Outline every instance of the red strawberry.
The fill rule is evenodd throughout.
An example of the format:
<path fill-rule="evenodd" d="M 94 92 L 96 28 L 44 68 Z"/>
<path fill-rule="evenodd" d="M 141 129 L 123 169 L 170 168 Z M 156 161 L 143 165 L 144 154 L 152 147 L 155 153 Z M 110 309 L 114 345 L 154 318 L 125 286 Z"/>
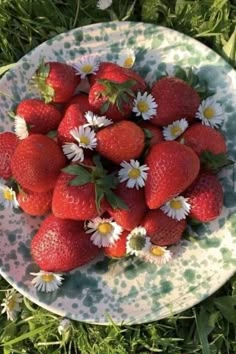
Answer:
<path fill-rule="evenodd" d="M 159 209 L 149 210 L 141 224 L 147 231 L 147 235 L 151 238 L 151 242 L 157 245 L 162 246 L 168 246 L 176 243 L 180 240 L 184 230 L 185 230 L 187 224 L 185 219 L 178 221 L 169 217 L 163 212 Z"/>
<path fill-rule="evenodd" d="M 126 245 L 127 237 L 129 233 L 128 231 L 123 231 L 120 237 L 117 242 L 113 245 L 106 247 L 104 247 L 104 252 L 106 256 L 114 258 L 120 258 L 125 256 L 126 254 Z"/>
<path fill-rule="evenodd" d="M 61 114 L 59 110 L 54 106 L 50 104 L 47 104 L 43 101 L 39 99 L 26 99 L 21 101 L 17 107 L 16 111 L 16 115 L 22 117 L 30 127 L 30 133 L 38 133 L 45 134 L 52 130 L 55 130 L 58 126 L 61 120 Z"/>
<path fill-rule="evenodd" d="M 66 165 L 66 159 L 56 142 L 47 136 L 38 134 L 33 134 L 19 143 L 12 157 L 11 164 L 12 173 L 17 182 L 24 188 L 37 192 L 45 192 L 51 190 L 55 184 L 61 169 Z"/>
<path fill-rule="evenodd" d="M 149 147 L 150 147 L 158 143 L 159 143 L 164 140 L 163 138 L 162 131 L 157 127 L 147 122 L 141 122 L 139 125 L 139 126 L 148 131 L 149 131 L 152 136 L 151 137 L 149 143 Z"/>
<path fill-rule="evenodd" d="M 84 111 L 80 104 L 76 103 L 72 103 L 74 104 L 69 105 L 66 110 L 64 114 L 63 118 L 58 128 L 58 139 L 61 144 L 65 143 L 66 142 L 75 142 L 75 140 L 72 136 L 70 132 L 73 129 L 80 126 L 80 125 L 84 125 L 87 121 L 84 115 Z"/>
<path fill-rule="evenodd" d="M 192 149 L 175 141 L 166 141 L 155 145 L 151 148 L 146 158 L 146 163 L 149 168 L 145 189 L 146 202 L 150 209 L 154 209 L 158 208 L 169 200 L 175 197 L 186 189 L 195 179 L 199 173 L 200 165 L 199 159 Z"/>
<path fill-rule="evenodd" d="M 218 131 L 211 127 L 204 125 L 200 123 L 196 123 L 188 128 L 183 134 L 180 139 L 184 144 L 190 147 L 200 156 L 202 152 L 206 151 L 210 151 L 211 153 L 216 154 L 226 153 L 227 148 L 226 145 L 225 140 L 222 134 Z"/>
<path fill-rule="evenodd" d="M 28 190 L 20 190 L 20 191 L 17 196 L 17 199 L 21 208 L 23 209 L 25 213 L 35 216 L 40 216 L 45 214 L 49 212 L 51 208 L 51 205 L 53 192 L 52 190 L 45 192 L 39 193 Z"/>
<path fill-rule="evenodd" d="M 145 200 L 144 189 L 137 190 L 136 188 L 127 188 L 125 182 L 120 183 L 116 189 L 116 193 L 127 205 L 129 209 L 128 210 L 120 209 L 113 209 L 110 207 L 107 208 L 108 213 L 112 216 L 114 220 L 126 230 L 130 231 L 134 228 L 139 225 L 147 210 L 147 205 L 146 207 Z"/>
<path fill-rule="evenodd" d="M 89 103 L 88 99 L 88 95 L 83 93 L 79 93 L 71 98 L 71 100 L 67 103 L 65 108 L 67 109 L 70 105 L 75 104 L 79 104 L 81 109 L 83 112 L 92 111 L 92 108 Z"/>
<path fill-rule="evenodd" d="M 52 205 L 52 210 L 55 216 L 65 219 L 83 220 L 92 219 L 96 217 L 98 213 L 95 202 L 95 187 L 93 183 L 87 183 L 83 185 L 79 186 L 73 186 L 68 184 L 74 177 L 73 175 L 62 172 L 59 177 L 57 181 L 56 185 L 54 189 Z"/>
<path fill-rule="evenodd" d="M 155 99 L 158 105 L 156 115 L 152 119 L 152 124 L 160 126 L 166 126 L 181 118 L 186 118 L 190 123 L 195 119 L 195 115 L 197 111 L 200 104 L 200 97 L 196 91 L 192 87 L 182 80 L 178 78 L 172 77 L 164 77 L 154 83 L 152 88 L 151 93 Z"/>
<path fill-rule="evenodd" d="M 189 216 L 202 222 L 208 222 L 213 220 L 219 216 L 221 212 L 223 205 L 223 192 L 222 187 L 218 179 L 215 175 L 209 173 L 203 172 L 198 177 L 192 185 L 187 189 L 185 193 L 185 197 L 189 198 L 188 202 L 189 202 L 191 206 L 191 210 Z"/>
<path fill-rule="evenodd" d="M 144 92 L 146 89 L 145 81 L 136 73 L 131 70 L 125 69 L 114 63 L 103 63 L 96 74 L 95 81 L 90 89 L 89 96 L 89 102 L 95 112 L 101 114 L 105 113 L 107 117 L 116 122 L 127 118 L 131 115 L 133 106 L 133 95 L 139 91 Z M 91 79 L 92 82 L 95 79 Z"/>
<path fill-rule="evenodd" d="M 80 81 L 80 77 L 76 73 L 73 67 L 69 65 L 64 63 L 56 62 L 50 61 L 52 62 L 46 62 L 41 64 L 37 70 L 34 79 L 36 84 L 46 103 L 48 103 L 52 101 L 58 103 L 63 103 L 67 101 L 72 97 L 74 93 L 76 88 Z"/>
<path fill-rule="evenodd" d="M 85 233 L 82 222 L 67 220 L 63 220 L 51 215 L 44 220 L 40 228 L 32 240 L 31 245 L 31 253 L 34 260 L 40 268 L 45 271 L 56 272 L 66 272 L 83 265 L 95 258 L 100 253 L 99 248 L 92 244 L 89 236 Z"/>
<path fill-rule="evenodd" d="M 123 161 L 127 161 L 131 159 L 135 159 L 140 156 L 144 148 L 144 142 L 145 138 L 143 130 L 139 126 L 132 122 L 124 120 L 115 124 L 111 126 L 106 127 L 98 132 L 96 136 L 97 138 L 97 151 L 103 156 L 117 164 L 119 164 Z"/>
<path fill-rule="evenodd" d="M 11 165 L 10 165 L 12 157 L 17 146 L 19 142 L 18 138 L 17 137 L 14 133 L 10 132 L 5 132 L 0 134 L 0 177 L 7 179 L 11 177 L 12 176 Z"/>

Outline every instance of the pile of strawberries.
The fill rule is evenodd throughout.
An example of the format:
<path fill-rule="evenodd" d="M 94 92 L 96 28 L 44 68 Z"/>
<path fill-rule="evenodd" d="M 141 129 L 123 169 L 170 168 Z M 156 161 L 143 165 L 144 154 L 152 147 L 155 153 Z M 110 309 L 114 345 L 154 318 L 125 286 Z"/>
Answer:
<path fill-rule="evenodd" d="M 134 71 L 110 62 L 101 62 L 97 71 L 82 79 L 74 67 L 68 64 L 56 62 L 47 62 L 41 64 L 34 75 L 34 79 L 43 99 L 23 99 L 16 108 L 15 128 L 18 133 L 6 132 L 0 134 L 0 177 L 6 180 L 6 185 L 15 188 L 17 201 L 25 213 L 35 216 L 45 215 L 45 219 L 31 243 L 31 255 L 42 270 L 52 272 L 67 272 L 92 260 L 102 251 L 107 255 L 113 257 L 123 257 L 127 251 L 127 238 L 132 230 L 140 226 L 145 229 L 152 245 L 164 247 L 177 243 L 181 239 L 189 217 L 202 222 L 208 222 L 218 217 L 223 205 L 223 191 L 217 176 L 219 159 L 221 166 L 226 153 L 226 145 L 223 135 L 216 129 L 197 120 L 196 115 L 202 100 L 198 92 L 186 82 L 178 78 L 167 76 L 158 80 L 149 88 L 143 78 Z M 107 220 L 113 220 L 120 228 L 119 236 L 110 244 L 103 247 L 93 242 L 88 230 L 89 223 L 99 217 L 104 221 L 99 229 L 104 238 L 111 227 Z M 174 218 L 162 208 L 169 203 L 178 211 L 180 194 L 191 206 L 187 217 Z M 163 128 L 183 118 L 189 125 L 182 133 L 175 129 L 176 139 L 164 140 Z M 147 103 L 136 100 L 149 95 L 154 108 L 150 119 L 146 119 Z M 78 92 L 82 80 L 86 80 L 89 85 L 88 92 Z M 121 166 L 129 168 L 128 176 L 131 180 L 122 177 Z M 134 109 L 134 102 L 139 107 L 140 111 Z"/>

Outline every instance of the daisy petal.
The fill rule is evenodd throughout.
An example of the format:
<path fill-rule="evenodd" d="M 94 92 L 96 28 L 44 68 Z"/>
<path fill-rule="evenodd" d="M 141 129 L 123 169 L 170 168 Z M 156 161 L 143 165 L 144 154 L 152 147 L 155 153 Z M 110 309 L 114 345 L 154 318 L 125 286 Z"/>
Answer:
<path fill-rule="evenodd" d="M 203 122 L 201 123 L 210 126 L 214 128 L 218 128 L 222 123 L 225 118 L 225 113 L 223 108 L 221 104 L 217 102 L 213 96 L 211 96 L 202 101 L 200 105 L 196 114 L 196 118 L 200 119 Z"/>
<path fill-rule="evenodd" d="M 46 292 L 46 293 L 55 291 L 61 286 L 63 279 L 63 278 L 62 274 L 58 274 L 50 272 L 43 271 L 41 270 L 40 272 L 36 273 L 29 273 L 34 276 L 35 276 L 33 280 L 32 279 L 32 283 L 38 291 Z"/>
<path fill-rule="evenodd" d="M 100 58 L 96 55 L 88 55 L 81 57 L 78 61 L 78 62 L 72 64 L 78 75 L 80 75 L 83 80 L 87 75 L 94 74 L 98 71 L 100 64 Z"/>
<path fill-rule="evenodd" d="M 149 262 L 159 265 L 163 265 L 167 263 L 172 259 L 173 255 L 166 247 L 163 247 L 155 245 L 150 245 L 150 247 L 145 251 L 140 254 L 140 257 Z"/>
<path fill-rule="evenodd" d="M 129 69 L 132 68 L 135 62 L 135 54 L 134 50 L 130 49 L 125 49 L 121 51 L 119 55 L 119 60 L 118 58 L 117 64 L 121 66 L 122 67 Z"/>
<path fill-rule="evenodd" d="M 91 126 L 89 127 L 98 128 L 96 129 L 103 127 L 113 124 L 113 121 L 109 119 L 108 119 L 104 116 L 98 116 L 93 113 L 94 112 L 89 111 L 85 113 L 85 117 L 88 123 L 87 123 L 82 126 L 87 127 Z"/>
<path fill-rule="evenodd" d="M 88 222 L 85 229 L 86 229 L 86 233 L 92 233 L 91 238 L 92 243 L 99 247 L 107 247 L 114 244 L 120 237 L 120 236 L 123 231 L 122 227 L 115 222 L 114 222 L 112 218 L 105 218 L 97 217 Z"/>
<path fill-rule="evenodd" d="M 174 140 L 184 133 L 183 132 L 187 129 L 187 128 L 189 124 L 185 118 L 183 118 L 181 119 L 176 121 L 166 127 L 163 128 L 163 135 L 165 140 Z"/>
<path fill-rule="evenodd" d="M 2 205 L 6 208 L 18 208 L 19 206 L 19 204 L 17 200 L 15 191 L 13 191 L 13 189 L 8 187 L 8 186 L 1 184 L 0 185 L 0 205 Z"/>
<path fill-rule="evenodd" d="M 29 135 L 29 134 L 26 121 L 25 120 L 25 119 L 20 116 L 16 115 L 15 117 L 14 124 L 14 131 L 17 137 L 21 140 L 22 140 L 28 137 Z"/>
<path fill-rule="evenodd" d="M 79 128 L 74 128 L 74 129 L 70 131 L 70 133 L 74 139 L 78 142 L 80 147 L 87 149 L 93 150 L 97 145 L 97 140 L 95 132 L 89 127 L 79 126 Z"/>
<path fill-rule="evenodd" d="M 191 206 L 188 202 L 188 198 L 184 198 L 183 196 L 179 196 L 175 198 L 174 198 L 166 203 L 160 209 L 168 216 L 179 221 L 186 218 L 186 217 L 189 213 L 191 208 Z"/>
<path fill-rule="evenodd" d="M 138 160 L 133 160 L 131 159 L 129 163 L 125 161 L 120 164 L 121 168 L 118 173 L 118 177 L 120 182 L 123 183 L 121 182 L 127 181 L 126 185 L 128 189 L 129 188 L 134 188 L 138 189 L 144 187 L 146 179 L 147 179 L 147 172 L 150 168 L 146 165 L 141 165 L 140 167 L 140 164 Z"/>
<path fill-rule="evenodd" d="M 136 116 L 143 116 L 141 117 L 145 120 L 150 120 L 156 113 L 158 105 L 157 104 L 155 101 L 154 97 L 146 92 L 143 94 L 142 95 L 139 91 L 135 100 L 134 98 L 134 101 L 133 112 L 136 113 Z"/>
<path fill-rule="evenodd" d="M 105 10 L 111 6 L 112 2 L 112 0 L 98 0 L 97 4 L 97 8 L 101 10 Z"/>
<path fill-rule="evenodd" d="M 72 161 L 78 161 L 82 162 L 84 159 L 84 153 L 82 148 L 78 145 L 74 143 L 65 143 L 62 147 L 63 152 L 67 157 L 68 159 L 72 159 Z"/>
<path fill-rule="evenodd" d="M 146 234 L 146 229 L 140 226 L 135 228 L 131 231 L 127 237 L 126 248 L 127 254 L 138 256 L 140 253 L 145 251 L 150 247 L 151 243 L 150 239 Z"/>
<path fill-rule="evenodd" d="M 23 300 L 23 297 L 13 289 L 12 290 L 8 290 L 6 293 L 6 295 L 1 305 L 3 307 L 1 312 L 2 314 L 5 313 L 7 314 L 7 319 L 13 321 L 15 321 L 19 312 L 21 311 L 21 307 L 20 305 Z"/>

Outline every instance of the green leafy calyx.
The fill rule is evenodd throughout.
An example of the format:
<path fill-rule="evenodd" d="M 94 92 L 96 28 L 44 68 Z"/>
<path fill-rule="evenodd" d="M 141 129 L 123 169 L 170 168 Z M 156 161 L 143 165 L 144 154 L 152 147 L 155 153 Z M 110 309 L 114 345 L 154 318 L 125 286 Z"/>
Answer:
<path fill-rule="evenodd" d="M 101 112 L 103 115 L 109 108 L 110 104 L 115 105 L 116 105 L 119 111 L 123 113 L 123 105 L 131 102 L 132 98 L 134 95 L 132 88 L 136 83 L 136 80 L 128 80 L 124 83 L 120 83 L 106 79 L 99 79 L 96 81 L 104 86 L 104 90 L 101 92 L 99 92 L 99 96 L 103 96 L 107 99 L 105 103 L 103 104 Z"/>
<path fill-rule="evenodd" d="M 217 172 L 223 168 L 230 165 L 234 164 L 234 161 L 230 160 L 225 153 L 215 154 L 209 151 L 205 151 L 201 153 L 200 158 L 201 164 L 205 169 L 210 170 L 213 172 Z"/>
<path fill-rule="evenodd" d="M 113 191 L 119 183 L 118 179 L 114 173 L 108 174 L 106 170 L 104 169 L 98 156 L 94 156 L 93 161 L 96 166 L 80 165 L 71 165 L 62 169 L 63 172 L 76 176 L 69 182 L 69 185 L 74 186 L 80 186 L 84 185 L 88 183 L 93 183 L 95 187 L 95 200 L 97 211 L 100 212 L 101 210 L 101 201 L 105 198 L 110 205 L 114 209 L 128 209 L 126 203 L 119 197 Z"/>
<path fill-rule="evenodd" d="M 52 86 L 48 85 L 47 80 L 48 77 L 50 72 L 50 65 L 49 63 L 45 63 L 42 61 L 39 66 L 34 77 L 32 79 L 34 83 L 42 95 L 46 103 L 50 103 L 53 99 L 55 94 L 54 90 Z"/>

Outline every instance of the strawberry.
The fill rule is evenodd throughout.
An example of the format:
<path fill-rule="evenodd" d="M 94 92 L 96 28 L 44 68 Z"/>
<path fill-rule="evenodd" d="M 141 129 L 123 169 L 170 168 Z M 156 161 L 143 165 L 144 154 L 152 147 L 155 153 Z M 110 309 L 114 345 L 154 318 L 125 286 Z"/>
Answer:
<path fill-rule="evenodd" d="M 113 174 L 108 175 L 106 170 L 104 170 L 100 162 L 95 156 L 93 162 L 94 163 L 91 167 L 91 163 L 88 159 L 88 164 L 85 160 L 82 164 L 86 164 L 86 168 L 76 164 L 72 164 L 63 169 L 58 179 L 54 190 L 52 204 L 52 208 L 54 215 L 61 218 L 79 220 L 94 219 L 98 214 L 102 214 L 104 212 L 108 202 L 113 208 L 127 208 L 126 204 L 117 196 L 113 192 L 118 182 L 114 177 Z M 106 197 L 107 202 L 105 200 Z"/>
<path fill-rule="evenodd" d="M 35 83 L 43 97 L 46 103 L 48 103 L 52 101 L 58 103 L 63 103 L 69 100 L 73 95 L 77 86 L 80 82 L 80 77 L 76 73 L 73 67 L 65 63 L 55 62 L 52 61 L 50 62 L 41 63 L 36 72 L 34 78 Z"/>
<path fill-rule="evenodd" d="M 125 202 L 129 209 L 128 210 L 120 209 L 113 209 L 109 206 L 107 210 L 116 222 L 126 230 L 130 231 L 134 228 L 139 225 L 147 210 L 147 205 L 146 207 L 145 200 L 144 189 L 128 188 L 126 186 L 126 181 L 118 185 L 116 189 L 116 194 Z"/>
<path fill-rule="evenodd" d="M 136 73 L 131 70 L 125 69 L 114 63 L 103 63 L 98 71 L 97 70 L 95 81 L 91 87 L 89 93 L 89 102 L 95 112 L 99 114 L 106 114 L 106 116 L 116 122 L 130 117 L 132 112 L 133 104 L 133 95 L 139 91 L 144 92 L 146 89 L 145 81 Z M 95 79 L 91 79 L 93 83 Z"/>
<path fill-rule="evenodd" d="M 154 209 L 158 208 L 169 200 L 175 197 L 186 189 L 195 179 L 199 173 L 200 165 L 200 161 L 198 157 L 192 149 L 175 141 L 166 141 L 155 145 L 151 148 L 146 158 L 146 163 L 149 168 L 145 189 L 146 203 L 150 209 Z"/>
<path fill-rule="evenodd" d="M 120 237 L 115 243 L 116 244 L 106 247 L 104 247 L 104 254 L 109 257 L 116 258 L 121 258 L 125 256 L 126 254 L 126 245 L 127 237 L 129 233 L 128 231 L 123 231 Z"/>
<path fill-rule="evenodd" d="M 159 143 L 164 140 L 163 137 L 162 132 L 159 128 L 154 125 L 151 124 L 147 122 L 142 122 L 138 125 L 143 129 L 144 129 L 145 133 L 147 133 L 146 136 L 147 139 L 148 137 L 148 143 L 149 147 L 150 147 L 158 143 Z M 149 137 L 150 134 L 150 139 Z"/>
<path fill-rule="evenodd" d="M 157 245 L 162 246 L 168 246 L 176 243 L 180 240 L 184 230 L 185 230 L 187 224 L 185 219 L 178 221 L 168 216 L 163 212 L 159 208 L 154 210 L 149 210 L 145 216 L 141 224 L 147 231 L 147 235 L 151 238 L 151 242 Z"/>
<path fill-rule="evenodd" d="M 12 173 L 17 182 L 21 185 L 22 188 L 28 189 L 37 192 L 45 192 L 51 190 L 54 186 L 61 170 L 66 164 L 66 159 L 56 142 L 47 136 L 38 134 L 33 134 L 20 142 L 16 148 L 11 160 L 11 165 Z"/>
<path fill-rule="evenodd" d="M 58 137 L 59 142 L 62 144 L 66 142 L 75 142 L 75 140 L 72 136 L 70 132 L 73 129 L 82 125 L 86 124 L 87 122 L 86 118 L 84 116 L 84 111 L 80 104 L 78 103 L 71 103 L 67 108 L 62 119 L 57 131 Z"/>
<path fill-rule="evenodd" d="M 35 236 L 33 238 L 31 242 L 31 253 L 34 260 L 39 267 L 44 271 L 57 272 L 66 272 L 83 265 L 94 259 L 100 252 L 99 248 L 92 244 L 89 236 L 85 233 L 82 222 L 70 220 L 63 220 L 51 215 L 44 220 Z"/>
<path fill-rule="evenodd" d="M 78 93 L 78 94 L 72 97 L 66 105 L 65 107 L 67 110 L 68 106 L 69 106 L 73 104 L 79 104 L 81 109 L 83 112 L 92 111 L 92 108 L 89 103 L 88 99 L 88 95 L 83 93 Z"/>
<path fill-rule="evenodd" d="M 49 212 L 51 208 L 51 205 L 53 192 L 52 190 L 45 192 L 39 193 L 28 190 L 23 190 L 21 188 L 17 196 L 18 203 L 25 213 L 35 216 L 40 216 L 45 214 Z"/>
<path fill-rule="evenodd" d="M 10 132 L 5 132 L 0 134 L 0 177 L 7 179 L 11 177 L 12 177 L 11 162 L 12 157 L 17 146 L 19 142 L 18 138 L 17 137 L 14 133 Z"/>
<path fill-rule="evenodd" d="M 39 99 L 26 99 L 21 101 L 17 107 L 16 111 L 16 115 L 22 117 L 30 128 L 30 133 L 38 133 L 45 134 L 52 130 L 55 130 L 58 126 L 61 120 L 61 114 L 59 110 L 54 106 L 50 104 L 47 104 L 43 101 Z"/>
<path fill-rule="evenodd" d="M 174 77 L 164 77 L 154 83 L 151 90 L 151 93 L 155 99 L 158 105 L 157 111 L 156 115 L 152 119 L 152 124 L 160 126 L 166 126 L 181 118 L 186 118 L 190 122 L 194 121 L 196 113 L 200 104 L 200 97 L 196 91 L 189 85 L 184 81 L 178 78 Z"/>
<path fill-rule="evenodd" d="M 187 201 L 191 204 L 191 208 L 189 216 L 202 222 L 208 222 L 213 220 L 219 216 L 221 212 L 223 205 L 223 192 L 221 184 L 216 176 L 210 173 L 206 172 L 202 172 L 190 187 L 186 191 L 184 196 L 190 199 Z"/>
<path fill-rule="evenodd" d="M 145 138 L 143 130 L 139 126 L 132 122 L 124 120 L 124 121 L 119 122 L 100 130 L 96 135 L 97 139 L 97 151 L 103 156 L 117 164 L 119 164 L 123 161 L 129 161 L 127 160 L 138 158 L 141 154 L 144 148 L 144 142 Z"/>
<path fill-rule="evenodd" d="M 225 140 L 223 136 L 220 132 L 209 126 L 204 125 L 200 123 L 195 123 L 186 130 L 183 134 L 180 139 L 181 142 L 190 147 L 200 156 L 204 151 L 208 151 L 215 155 L 223 153 L 225 154 L 227 150 Z"/>

